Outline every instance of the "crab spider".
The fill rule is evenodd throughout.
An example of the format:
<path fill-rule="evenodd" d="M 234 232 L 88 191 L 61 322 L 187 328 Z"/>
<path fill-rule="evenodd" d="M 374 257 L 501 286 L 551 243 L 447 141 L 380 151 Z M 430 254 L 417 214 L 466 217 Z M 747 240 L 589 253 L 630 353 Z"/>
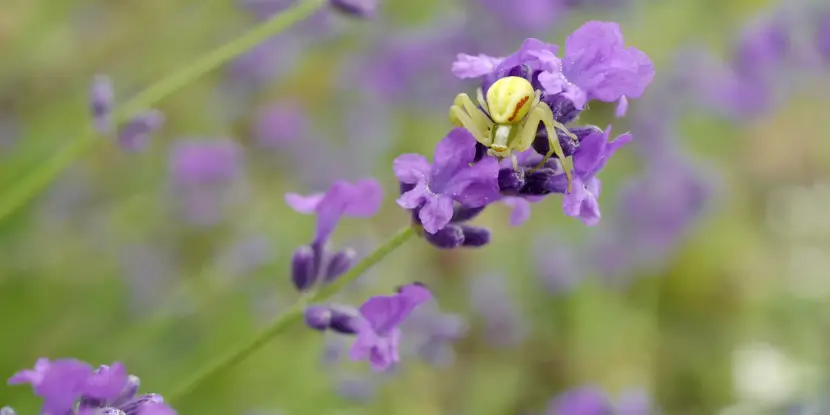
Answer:
<path fill-rule="evenodd" d="M 553 154 L 557 155 L 568 179 L 568 191 L 571 191 L 571 175 L 572 165 L 571 160 L 566 160 L 555 129 L 561 130 L 576 142 L 578 138 L 567 130 L 565 126 L 554 119 L 553 112 L 547 104 L 541 101 L 541 92 L 534 89 L 529 81 L 522 77 L 509 76 L 497 80 L 488 90 L 485 98 L 480 87 L 477 91 L 477 99 L 481 111 L 466 93 L 458 94 L 450 111 L 450 119 L 453 124 L 466 129 L 471 132 L 477 141 L 488 148 L 488 154 L 501 159 L 511 156 L 514 169 L 518 171 L 518 161 L 513 151 L 522 152 L 530 148 L 535 138 L 540 122 L 544 124 L 550 145 L 550 149 L 543 159 L 531 172 L 541 168 Z"/>

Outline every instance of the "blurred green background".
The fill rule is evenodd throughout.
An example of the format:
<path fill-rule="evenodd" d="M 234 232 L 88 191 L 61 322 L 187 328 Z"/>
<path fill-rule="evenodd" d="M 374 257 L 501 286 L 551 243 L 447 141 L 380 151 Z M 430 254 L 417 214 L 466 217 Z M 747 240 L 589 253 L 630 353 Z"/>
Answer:
<path fill-rule="evenodd" d="M 385 2 L 376 20 L 353 20 L 328 11 L 270 41 L 265 50 L 202 77 L 159 103 L 167 121 L 144 152 L 124 153 L 108 136 L 72 164 L 46 192 L 0 224 L 0 374 L 7 377 L 42 357 L 75 357 L 97 364 L 122 360 L 142 381 L 142 392 L 168 393 L 180 386 L 200 367 L 251 338 L 297 297 L 287 277 L 292 251 L 312 238 L 314 218 L 297 214 L 283 203 L 283 193 L 321 191 L 336 178 L 378 177 L 386 191 L 382 212 L 370 220 L 343 220 L 334 237 L 338 247 L 353 246 L 363 254 L 409 219 L 394 202 L 397 192 L 390 161 L 403 152 L 430 153 L 449 128 L 445 113 L 455 93 L 474 91 L 474 83 L 452 80 L 449 69 L 456 52 L 507 55 L 531 34 L 562 45 L 566 35 L 588 19 L 619 21 L 627 41 L 651 55 L 658 71 L 650 95 L 668 96 L 668 102 L 684 101 L 689 93 L 661 83 L 662 74 L 673 73 L 676 51 L 693 44 L 725 57 L 743 25 L 771 6 L 757 0 L 671 0 L 574 7 L 541 32 L 500 25 L 477 1 L 399 0 Z M 363 283 L 336 299 L 350 305 L 417 279 L 434 289 L 442 311 L 459 315 L 468 327 L 451 364 L 438 367 L 411 356 L 394 375 L 372 375 L 364 363 L 322 361 L 333 339 L 298 325 L 239 367 L 176 403 L 179 414 L 542 414 L 550 398 L 574 386 L 598 384 L 612 394 L 643 387 L 668 415 L 785 413 L 784 406 L 827 394 L 829 293 L 830 129 L 825 122 L 830 76 L 793 69 L 788 75 L 799 84 L 776 109 L 738 122 L 701 106 L 684 109 L 673 129 L 682 152 L 714 180 L 713 197 L 655 264 L 635 263 L 611 278 L 593 267 L 638 235 L 636 226 L 601 252 L 587 248 L 611 229 L 625 228 L 626 215 L 617 214 L 618 194 L 645 163 L 633 144 L 619 153 L 603 172 L 603 223 L 592 229 L 562 214 L 558 196 L 534 205 L 532 219 L 522 227 L 508 226 L 509 208 L 497 203 L 474 221 L 493 230 L 492 242 L 482 249 L 441 251 L 417 239 L 372 270 Z M 109 74 L 121 101 L 257 23 L 257 13 L 231 0 L 152 0 L 88 1 L 2 0 L 0 14 L 0 189 L 7 188 L 81 134 L 89 123 L 88 88 L 93 74 Z M 191 224 L 173 207 L 176 194 L 170 191 L 170 152 L 177 140 L 233 139 L 242 149 L 241 175 L 219 222 L 209 226 Z M 506 286 L 494 302 L 513 303 L 519 339 L 506 345 L 487 340 L 506 328 L 488 323 L 487 307 L 475 307 L 473 285 L 499 276 Z M 286 128 L 284 141 L 263 145 L 257 118 L 275 104 L 293 106 L 310 119 L 310 130 Z M 634 99 L 628 119 L 612 119 L 612 105 L 596 104 L 578 121 L 638 133 L 633 119 L 661 118 Z M 0 388 L 0 401 L 23 413 L 36 413 L 39 403 L 27 387 Z M 400 87 L 369 91 L 367 85 L 385 75 Z M 544 276 L 557 273 L 574 284 L 552 290 Z"/>

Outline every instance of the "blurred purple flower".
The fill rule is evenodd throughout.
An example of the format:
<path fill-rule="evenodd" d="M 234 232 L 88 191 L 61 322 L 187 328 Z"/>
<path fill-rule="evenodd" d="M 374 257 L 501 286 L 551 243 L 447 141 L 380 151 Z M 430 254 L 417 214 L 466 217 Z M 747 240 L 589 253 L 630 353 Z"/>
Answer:
<path fill-rule="evenodd" d="M 90 105 L 93 121 L 96 131 L 102 134 L 109 134 L 114 128 L 114 122 L 112 118 L 112 113 L 115 102 L 115 93 L 111 80 L 107 75 L 100 74 L 93 76 L 92 83 L 90 90 Z"/>
<path fill-rule="evenodd" d="M 624 391 L 623 393 L 619 395 L 616 401 L 616 410 L 615 415 L 649 415 L 654 413 L 655 411 L 651 396 L 643 389 L 639 388 Z"/>
<path fill-rule="evenodd" d="M 376 214 L 382 201 L 382 190 L 379 183 L 373 179 L 358 180 L 354 184 L 341 180 L 336 182 L 324 193 L 316 193 L 305 196 L 294 193 L 286 193 L 285 198 L 286 203 L 297 212 L 305 214 L 314 214 L 318 217 L 313 245 L 322 245 L 327 241 L 342 216 L 355 217 L 370 217 Z"/>
<path fill-rule="evenodd" d="M 744 28 L 733 49 L 732 67 L 740 79 L 753 83 L 757 82 L 774 81 L 775 79 L 769 78 L 773 71 L 781 66 L 791 50 L 790 29 L 784 19 L 773 17 L 763 19 Z"/>
<path fill-rule="evenodd" d="M 606 102 L 615 102 L 623 97 L 634 98 L 640 97 L 654 77 L 654 67 L 649 57 L 641 51 L 633 47 L 625 47 L 624 41 L 619 25 L 611 22 L 589 21 L 566 38 L 564 59 L 560 60 L 554 55 L 554 51 L 537 51 L 532 53 L 542 62 L 544 71 L 539 75 L 539 81 L 548 94 L 562 94 L 573 102 L 577 109 L 582 109 L 587 102 L 594 99 Z"/>
<path fill-rule="evenodd" d="M 587 261 L 581 249 L 575 249 L 571 245 L 549 237 L 543 237 L 534 242 L 534 252 L 538 271 L 543 285 L 547 291 L 553 294 L 565 293 L 570 292 L 586 275 Z"/>
<path fill-rule="evenodd" d="M 590 135 L 581 141 L 579 147 L 574 155 L 574 175 L 572 192 L 565 195 L 563 202 L 563 209 L 566 215 L 580 218 L 585 225 L 592 226 L 598 224 L 600 217 L 600 212 L 598 200 L 601 188 L 601 182 L 596 176 L 605 165 L 609 158 L 621 147 L 632 140 L 631 134 L 624 134 L 609 142 L 611 127 L 610 125 L 603 133 L 597 132 Z"/>
<path fill-rule="evenodd" d="M 488 10 L 499 24 L 500 27 L 506 25 L 523 33 L 543 33 L 549 30 L 558 21 L 563 18 L 568 9 L 565 0 L 514 0 L 510 1 L 498 0 L 476 0 Z"/>
<path fill-rule="evenodd" d="M 310 134 L 310 123 L 305 112 L 299 107 L 288 102 L 277 102 L 260 111 L 254 126 L 254 135 L 259 145 L 266 149 L 279 150 L 292 149 L 297 141 L 305 141 Z"/>
<path fill-rule="evenodd" d="M 524 318 L 520 309 L 510 296 L 505 279 L 500 275 L 492 275 L 477 276 L 470 280 L 470 300 L 473 311 L 483 319 L 485 326 L 485 335 L 488 342 L 496 346 L 503 347 L 515 346 L 523 342 L 529 331 L 528 325 Z"/>
<path fill-rule="evenodd" d="M 122 364 L 117 362 L 111 366 L 104 365 L 93 371 L 91 366 L 81 361 L 73 359 L 60 359 L 52 361 L 42 357 L 36 363 L 34 369 L 17 372 L 9 379 L 8 383 L 14 385 L 27 383 L 32 385 L 35 395 L 43 398 L 42 414 L 91 415 L 101 413 L 125 413 L 129 415 L 176 415 L 175 411 L 163 403 L 162 397 L 154 394 L 136 396 L 140 380 L 134 376 L 128 376 Z"/>
<path fill-rule="evenodd" d="M 401 332 L 399 327 L 415 308 L 432 298 L 432 294 L 423 286 L 416 284 L 411 284 L 401 288 L 398 294 L 390 296 L 375 296 L 366 301 L 360 308 L 360 316 L 355 322 L 357 337 L 350 351 L 350 358 L 354 360 L 368 360 L 375 371 L 383 371 L 400 361 L 398 349 L 401 338 Z"/>
<path fill-rule="evenodd" d="M 120 128 L 118 134 L 118 140 L 122 149 L 129 152 L 142 151 L 148 147 L 151 136 L 154 134 L 162 127 L 165 121 L 164 114 L 156 110 L 146 110 L 135 116 L 122 126 Z"/>
<path fill-rule="evenodd" d="M 582 387 L 584 388 L 573 389 L 565 392 L 560 395 L 552 401 L 545 415 L 611 415 L 614 409 L 603 391 L 598 388 L 592 387 Z"/>
<path fill-rule="evenodd" d="M 467 322 L 460 315 L 441 312 L 436 301 L 432 300 L 415 310 L 401 327 L 407 334 L 409 338 L 405 345 L 404 353 L 417 355 L 423 360 L 432 365 L 439 367 L 446 367 L 452 364 L 456 358 L 452 343 L 464 337 L 468 330 Z"/>
<path fill-rule="evenodd" d="M 826 61 L 830 62 L 830 10 L 824 12 L 820 20 L 816 35 L 816 45 L 819 53 Z"/>
<path fill-rule="evenodd" d="M 415 186 L 401 195 L 396 202 L 405 209 L 419 209 L 419 218 L 425 230 L 431 234 L 435 234 L 449 224 L 454 212 L 454 201 L 469 207 L 479 207 L 499 199 L 498 174 L 498 163 L 495 158 L 486 158 L 472 165 L 476 155 L 476 140 L 467 130 L 456 128 L 438 143 L 434 155 L 434 163 L 431 165 L 424 156 L 416 154 L 405 154 L 397 157 L 394 162 L 395 175 L 400 182 Z"/>
<path fill-rule="evenodd" d="M 226 139 L 192 139 L 188 140 L 179 140 L 172 149 L 170 159 L 170 171 L 175 199 L 181 203 L 186 218 L 193 224 L 212 225 L 221 220 L 224 213 L 232 204 L 242 203 L 245 198 L 242 168 L 243 156 L 241 149 L 234 141 Z"/>
<path fill-rule="evenodd" d="M 223 273 L 226 277 L 231 278 L 243 275 L 253 271 L 263 266 L 271 261 L 275 258 L 274 248 L 271 240 L 267 236 L 260 234 L 249 236 L 238 241 L 229 247 L 221 255 L 220 262 L 222 265 Z"/>

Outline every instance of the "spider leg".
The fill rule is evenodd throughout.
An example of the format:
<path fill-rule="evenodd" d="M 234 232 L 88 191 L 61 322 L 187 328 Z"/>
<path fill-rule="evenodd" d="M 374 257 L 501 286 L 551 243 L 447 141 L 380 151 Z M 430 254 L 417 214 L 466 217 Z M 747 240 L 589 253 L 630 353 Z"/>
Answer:
<path fill-rule="evenodd" d="M 490 122 L 488 117 L 478 108 L 468 95 L 464 93 L 459 93 L 454 100 L 454 105 L 461 107 L 469 114 L 471 118 L 479 127 L 480 131 L 485 132 L 489 129 Z"/>
<path fill-rule="evenodd" d="M 486 101 L 484 97 L 482 88 L 479 87 L 477 90 L 477 100 L 479 104 L 484 111 L 489 114 L 489 108 Z"/>
<path fill-rule="evenodd" d="M 480 111 L 477 110 L 467 95 L 462 93 L 458 95 L 454 103 L 451 107 L 449 113 L 449 117 L 452 124 L 467 129 L 475 138 L 479 142 L 484 145 L 489 147 L 491 141 L 489 131 L 489 126 Z M 464 108 L 472 106 L 474 110 L 473 114 L 477 114 L 482 118 L 475 118 Z"/>
<path fill-rule="evenodd" d="M 562 124 L 555 121 L 551 110 L 546 104 L 542 103 L 536 109 L 543 114 L 541 121 L 545 126 L 549 143 L 549 150 L 542 160 L 532 171 L 542 168 L 549 158 L 555 153 L 559 159 L 568 180 L 568 192 L 572 191 L 572 178 L 573 164 L 571 159 L 565 157 L 564 152 L 559 141 L 556 128 L 559 128 L 573 139 L 576 139 L 575 135 L 569 132 Z M 535 129 L 530 129 L 534 134 L 535 139 Z"/>

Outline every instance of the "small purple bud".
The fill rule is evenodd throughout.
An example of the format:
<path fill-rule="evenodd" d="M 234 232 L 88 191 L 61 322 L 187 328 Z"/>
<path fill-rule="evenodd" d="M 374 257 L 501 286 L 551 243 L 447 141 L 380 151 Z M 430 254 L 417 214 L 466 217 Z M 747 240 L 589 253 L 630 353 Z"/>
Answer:
<path fill-rule="evenodd" d="M 448 224 L 433 235 L 427 232 L 424 233 L 424 238 L 432 245 L 440 249 L 453 249 L 462 245 L 464 241 L 464 232 L 460 226 L 452 224 Z"/>
<path fill-rule="evenodd" d="M 480 247 L 490 243 L 490 231 L 485 228 L 461 225 L 464 239 L 462 245 L 466 247 Z"/>
<path fill-rule="evenodd" d="M 135 116 L 122 127 L 119 132 L 118 139 L 119 143 L 124 150 L 129 151 L 140 151 L 145 149 L 149 143 L 150 136 L 155 133 L 161 128 L 165 121 L 165 116 L 160 111 L 151 109 L 143 112 Z"/>
<path fill-rule="evenodd" d="M 356 251 L 350 248 L 346 248 L 332 256 L 330 258 L 325 271 L 325 282 L 331 282 L 351 268 L 354 264 L 357 255 Z"/>
<path fill-rule="evenodd" d="M 516 171 L 511 167 L 502 169 L 499 172 L 498 181 L 500 192 L 510 195 L 513 194 L 517 194 L 525 184 L 525 175 L 524 170 Z"/>
<path fill-rule="evenodd" d="M 17 414 L 12 408 L 8 407 L 3 407 L 1 408 L 0 409 L 0 415 L 17 415 Z"/>
<path fill-rule="evenodd" d="M 328 329 L 332 318 L 332 313 L 328 307 L 320 306 L 308 306 L 304 312 L 304 318 L 307 325 L 311 328 L 320 331 L 324 331 Z"/>
<path fill-rule="evenodd" d="M 313 249 L 308 246 L 301 246 L 295 250 L 292 259 L 292 281 L 297 289 L 302 292 L 306 291 L 315 284 L 317 277 L 315 270 L 315 256 Z"/>
<path fill-rule="evenodd" d="M 347 15 L 363 18 L 370 18 L 375 16 L 378 6 L 378 0 L 330 0 L 329 3 L 335 9 Z"/>
<path fill-rule="evenodd" d="M 486 207 L 486 205 L 484 206 L 473 208 L 467 207 L 463 205 L 459 205 L 454 211 L 451 221 L 453 223 L 459 223 L 468 221 L 474 218 L 480 214 Z"/>
<path fill-rule="evenodd" d="M 90 104 L 94 125 L 97 132 L 104 134 L 110 133 L 113 129 L 112 111 L 115 103 L 115 95 L 113 86 L 111 80 L 107 75 L 100 74 L 93 77 L 90 93 Z"/>
<path fill-rule="evenodd" d="M 356 333 L 355 324 L 354 325 L 355 319 L 360 318 L 357 310 L 348 307 L 340 306 L 333 306 L 329 308 L 331 315 L 331 322 L 330 320 L 329 328 L 337 333 L 349 335 Z"/>

